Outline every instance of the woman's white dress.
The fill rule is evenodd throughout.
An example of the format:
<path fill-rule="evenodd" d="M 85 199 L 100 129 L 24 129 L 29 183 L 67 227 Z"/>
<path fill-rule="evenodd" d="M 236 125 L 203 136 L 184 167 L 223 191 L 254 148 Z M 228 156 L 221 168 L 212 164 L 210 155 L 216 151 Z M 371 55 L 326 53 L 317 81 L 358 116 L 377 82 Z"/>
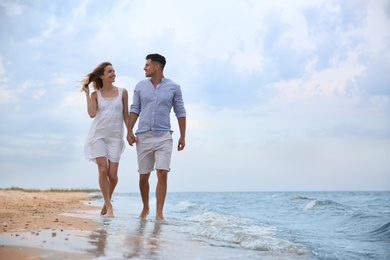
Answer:
<path fill-rule="evenodd" d="M 113 162 L 119 162 L 121 155 L 125 149 L 125 143 L 123 139 L 124 129 L 122 96 L 123 88 L 118 88 L 118 97 L 102 97 L 100 89 L 97 91 L 98 103 L 98 107 L 96 115 L 91 125 L 89 132 L 85 141 L 84 150 L 86 160 L 87 159 L 96 162 L 96 158 L 100 157 L 104 157 Z"/>

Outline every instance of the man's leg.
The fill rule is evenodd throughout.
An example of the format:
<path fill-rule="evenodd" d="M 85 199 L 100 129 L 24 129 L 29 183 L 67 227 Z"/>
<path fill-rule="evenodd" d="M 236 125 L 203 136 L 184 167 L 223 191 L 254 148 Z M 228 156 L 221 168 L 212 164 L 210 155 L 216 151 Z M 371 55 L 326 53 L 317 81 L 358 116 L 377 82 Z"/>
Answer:
<path fill-rule="evenodd" d="M 164 220 L 163 213 L 163 209 L 167 191 L 167 183 L 168 171 L 164 170 L 157 170 L 157 174 L 158 182 L 156 188 L 156 219 L 159 220 Z"/>
<path fill-rule="evenodd" d="M 146 173 L 148 174 L 139 174 L 139 187 L 143 204 L 143 209 L 140 215 L 140 217 L 142 220 L 146 219 L 146 218 L 149 213 L 149 179 L 150 173 Z"/>

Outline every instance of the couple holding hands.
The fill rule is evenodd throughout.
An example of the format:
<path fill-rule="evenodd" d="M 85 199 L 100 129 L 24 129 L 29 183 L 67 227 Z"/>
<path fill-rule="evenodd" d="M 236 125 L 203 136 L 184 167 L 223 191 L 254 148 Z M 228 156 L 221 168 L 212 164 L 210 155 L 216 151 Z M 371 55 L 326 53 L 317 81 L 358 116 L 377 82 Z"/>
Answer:
<path fill-rule="evenodd" d="M 164 220 L 163 210 L 167 189 L 167 180 L 170 166 L 173 143 L 170 119 L 170 112 L 172 108 L 178 121 L 180 135 L 177 148 L 179 152 L 185 148 L 186 114 L 180 85 L 169 79 L 164 77 L 163 71 L 166 63 L 165 57 L 159 54 L 148 54 L 146 60 L 144 68 L 146 79 L 140 81 L 134 88 L 133 101 L 129 112 L 128 93 L 125 88 L 119 88 L 113 85 L 116 75 L 112 64 L 108 62 L 101 63 L 90 73 L 84 78 L 82 89 L 86 94 L 88 114 L 93 120 L 85 142 L 84 150 L 86 159 L 93 161 L 97 164 L 99 175 L 99 184 L 104 200 L 104 204 L 100 214 L 110 217 L 114 217 L 111 197 L 118 181 L 118 168 L 121 155 L 125 151 L 124 132 L 124 125 L 127 129 L 127 140 L 130 146 L 136 144 L 139 178 L 139 185 L 143 206 L 140 218 L 145 220 L 149 212 L 149 178 L 152 171 L 156 169 L 158 179 L 156 189 L 156 220 Z M 138 119 L 138 128 L 134 134 L 133 129 Z M 90 93 L 89 86 L 92 82 L 94 91 Z"/>

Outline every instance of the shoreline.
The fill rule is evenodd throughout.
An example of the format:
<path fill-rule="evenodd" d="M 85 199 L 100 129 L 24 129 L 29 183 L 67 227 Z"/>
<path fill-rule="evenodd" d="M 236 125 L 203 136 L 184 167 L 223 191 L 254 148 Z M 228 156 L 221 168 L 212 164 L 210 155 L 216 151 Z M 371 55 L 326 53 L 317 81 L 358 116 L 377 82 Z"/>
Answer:
<path fill-rule="evenodd" d="M 85 250 L 72 250 L 68 245 L 74 245 L 80 242 L 79 240 L 86 237 L 98 228 L 98 223 L 93 220 L 93 216 L 100 214 L 100 208 L 92 204 L 89 192 L 80 191 L 64 190 L 47 191 L 8 189 L 0 190 L 0 222 L 1 226 L 0 233 L 0 259 L 41 259 L 42 255 L 50 255 L 58 257 L 58 259 L 90 259 L 94 257 Z"/>

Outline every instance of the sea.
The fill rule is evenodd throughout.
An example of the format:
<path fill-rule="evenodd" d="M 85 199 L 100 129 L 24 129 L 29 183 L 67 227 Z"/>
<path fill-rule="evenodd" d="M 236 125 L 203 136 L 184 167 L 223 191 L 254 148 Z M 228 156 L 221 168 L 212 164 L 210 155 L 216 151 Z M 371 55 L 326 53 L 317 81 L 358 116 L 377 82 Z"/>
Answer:
<path fill-rule="evenodd" d="M 94 252 L 96 259 L 349 259 L 390 259 L 390 192 L 354 192 L 198 192 L 168 193 L 165 203 L 164 212 L 165 221 L 155 221 L 155 201 L 154 194 L 150 195 L 150 214 L 145 222 L 138 218 L 142 205 L 139 193 L 115 193 L 112 199 L 114 207 L 115 218 L 108 218 L 94 215 L 95 220 L 99 223 L 99 228 L 89 236 L 90 252 Z M 103 199 L 96 193 L 92 200 L 94 204 L 103 205 Z"/>
<path fill-rule="evenodd" d="M 55 230 L 47 229 L 36 232 L 0 237 L 1 245 L 16 245 L 49 250 L 40 259 L 59 259 L 58 252 L 64 252 L 68 257 L 60 259 L 100 259 L 98 260 L 142 259 L 258 259 L 272 260 L 277 259 L 306 259 L 310 260 L 323 259 L 343 259 L 347 260 L 362 259 L 390 259 L 390 192 L 364 192 L 351 191 L 343 192 L 168 192 L 164 209 L 165 221 L 156 221 L 155 216 L 155 198 L 153 193 L 150 194 L 150 214 L 144 222 L 138 218 L 142 208 L 142 202 L 139 193 L 114 193 L 112 199 L 115 218 L 101 217 L 99 209 L 89 210 L 73 214 L 77 217 L 84 217 L 86 221 L 98 222 L 95 231 L 81 230 Z M 100 193 L 90 193 L 90 200 L 85 203 L 101 207 L 104 202 Z"/>

